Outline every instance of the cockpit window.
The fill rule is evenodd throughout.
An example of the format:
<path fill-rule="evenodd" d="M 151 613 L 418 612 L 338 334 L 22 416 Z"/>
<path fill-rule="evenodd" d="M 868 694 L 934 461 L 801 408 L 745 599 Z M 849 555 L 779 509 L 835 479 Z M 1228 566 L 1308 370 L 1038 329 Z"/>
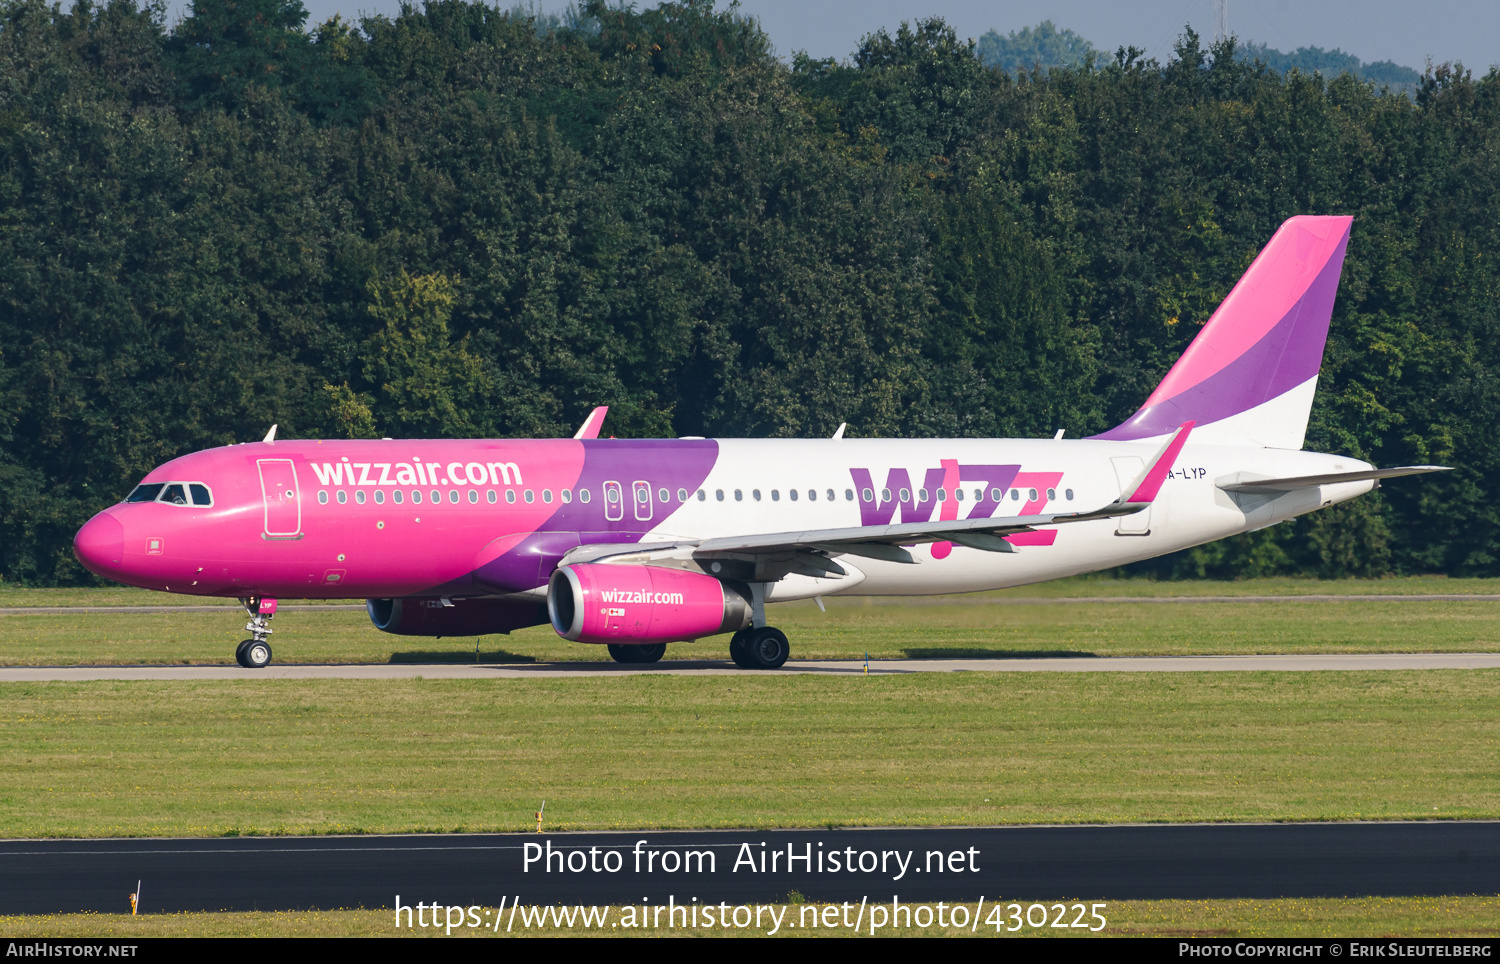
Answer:
<path fill-rule="evenodd" d="M 131 492 L 125 501 L 129 503 L 149 502 L 154 501 L 164 487 L 160 482 L 153 484 L 140 484 Z"/>
<path fill-rule="evenodd" d="M 213 505 L 211 490 L 203 483 L 180 482 L 140 484 L 126 498 L 126 503 L 158 502 L 171 505 L 190 506 L 209 506 Z"/>

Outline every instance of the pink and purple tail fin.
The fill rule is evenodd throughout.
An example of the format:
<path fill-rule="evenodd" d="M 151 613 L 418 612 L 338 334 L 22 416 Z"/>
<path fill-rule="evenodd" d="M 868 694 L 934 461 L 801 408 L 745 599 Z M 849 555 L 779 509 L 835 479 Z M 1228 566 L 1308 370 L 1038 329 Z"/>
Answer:
<path fill-rule="evenodd" d="M 1299 216 L 1286 220 L 1138 412 L 1129 419 L 1096 439 L 1133 440 L 1167 436 L 1188 420 L 1196 423 L 1195 442 L 1301 449 L 1353 218 L 1336 216 Z"/>

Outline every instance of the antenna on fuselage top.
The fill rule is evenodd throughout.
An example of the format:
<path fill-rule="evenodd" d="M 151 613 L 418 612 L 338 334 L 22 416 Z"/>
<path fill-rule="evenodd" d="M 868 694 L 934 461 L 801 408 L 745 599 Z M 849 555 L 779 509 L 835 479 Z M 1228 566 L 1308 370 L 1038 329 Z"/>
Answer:
<path fill-rule="evenodd" d="M 278 427 L 277 424 L 273 424 L 263 439 L 263 442 L 270 443 L 275 441 L 276 432 Z"/>
<path fill-rule="evenodd" d="M 842 439 L 845 430 L 847 426 L 847 423 L 841 423 L 831 438 L 834 440 Z"/>

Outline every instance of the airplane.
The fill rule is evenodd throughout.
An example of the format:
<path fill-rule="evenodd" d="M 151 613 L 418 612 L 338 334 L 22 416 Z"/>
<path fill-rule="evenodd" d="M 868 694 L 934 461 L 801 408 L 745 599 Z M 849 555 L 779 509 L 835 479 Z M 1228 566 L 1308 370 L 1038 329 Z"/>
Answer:
<path fill-rule="evenodd" d="M 916 595 L 994 590 L 1114 567 L 1271 525 L 1370 492 L 1380 479 L 1447 470 L 1427 465 L 1378 469 L 1358 458 L 1301 451 L 1353 218 L 1298 215 L 1282 225 L 1137 413 L 1107 432 L 1087 438 L 993 439 L 851 439 L 840 430 L 828 439 L 600 439 L 606 407 L 597 408 L 572 439 L 277 440 L 275 425 L 262 441 L 215 448 L 173 459 L 150 472 L 122 502 L 101 511 L 77 532 L 74 552 L 88 570 L 119 583 L 165 592 L 238 598 L 251 616 L 235 659 L 249 669 L 271 663 L 270 626 L 280 599 L 364 597 L 375 628 L 403 636 L 468 636 L 504 633 L 549 622 L 562 639 L 601 645 L 620 663 L 655 663 L 669 643 L 728 633 L 730 658 L 746 669 L 778 669 L 791 653 L 787 636 L 767 622 L 766 604 L 839 595 Z"/>

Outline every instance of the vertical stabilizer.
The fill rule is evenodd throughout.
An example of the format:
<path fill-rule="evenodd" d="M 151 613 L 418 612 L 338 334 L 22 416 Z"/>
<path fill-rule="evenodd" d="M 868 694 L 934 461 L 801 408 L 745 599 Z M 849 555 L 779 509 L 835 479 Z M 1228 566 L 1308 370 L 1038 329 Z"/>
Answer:
<path fill-rule="evenodd" d="M 1096 438 L 1115 440 L 1137 440 L 1169 435 L 1185 422 L 1195 421 L 1194 442 L 1298 449 L 1302 446 L 1353 218 L 1336 216 L 1300 216 L 1287 219 L 1139 411 L 1128 420 Z"/>

